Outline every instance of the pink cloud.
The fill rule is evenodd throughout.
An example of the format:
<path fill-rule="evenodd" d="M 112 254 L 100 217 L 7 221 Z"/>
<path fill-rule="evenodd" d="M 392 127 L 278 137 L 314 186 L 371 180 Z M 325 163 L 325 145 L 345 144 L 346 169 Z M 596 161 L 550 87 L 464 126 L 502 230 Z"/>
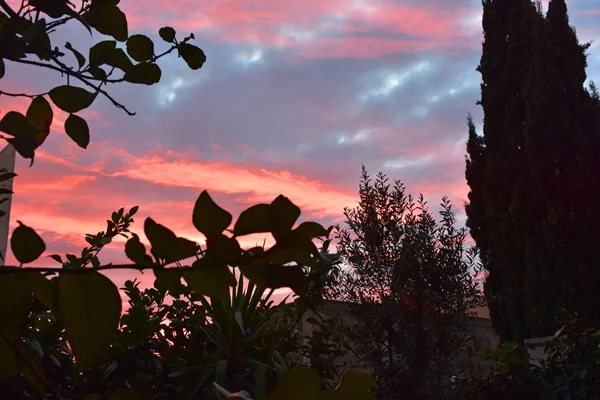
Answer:
<path fill-rule="evenodd" d="M 174 3 L 158 0 L 153 2 L 153 6 L 132 4 L 123 4 L 133 29 L 155 29 L 159 25 L 171 24 L 185 34 L 189 31 L 195 32 L 201 40 L 209 39 L 216 43 L 230 43 L 278 49 L 284 48 L 301 57 L 351 58 L 369 58 L 398 53 L 413 52 L 452 46 L 463 48 L 467 37 L 478 37 L 479 31 L 465 25 L 465 19 L 470 17 L 471 9 L 439 7 L 435 4 L 403 5 L 388 0 L 367 4 L 337 0 L 324 2 L 315 0 L 300 3 L 265 0 L 258 2 L 250 2 L 242 0 L 218 0 L 206 1 L 199 6 L 197 2 L 185 1 Z M 468 41 L 469 45 L 478 43 Z"/>

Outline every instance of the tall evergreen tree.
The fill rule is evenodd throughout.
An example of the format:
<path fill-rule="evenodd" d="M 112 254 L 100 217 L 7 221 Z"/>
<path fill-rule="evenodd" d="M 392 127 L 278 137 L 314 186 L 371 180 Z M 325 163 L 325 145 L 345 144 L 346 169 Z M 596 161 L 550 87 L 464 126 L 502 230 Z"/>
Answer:
<path fill-rule="evenodd" d="M 597 189 L 598 157 L 593 154 L 599 143 L 597 116 L 600 109 L 590 93 L 584 89 L 587 45 L 579 44 L 574 29 L 570 27 L 565 0 L 551 0 L 546 18 L 542 15 L 540 3 L 528 0 L 485 0 L 484 5 L 484 33 L 483 54 L 479 69 L 483 79 L 481 103 L 484 110 L 484 133 L 479 137 L 470 118 L 467 148 L 466 178 L 471 189 L 466 209 L 472 236 L 482 252 L 482 260 L 489 274 L 485 287 L 494 326 L 502 340 L 522 340 L 528 337 L 553 334 L 558 327 L 556 318 L 565 313 L 577 312 L 581 316 L 593 318 L 600 306 L 584 298 L 591 294 L 590 278 L 596 273 L 598 232 L 600 196 Z"/>

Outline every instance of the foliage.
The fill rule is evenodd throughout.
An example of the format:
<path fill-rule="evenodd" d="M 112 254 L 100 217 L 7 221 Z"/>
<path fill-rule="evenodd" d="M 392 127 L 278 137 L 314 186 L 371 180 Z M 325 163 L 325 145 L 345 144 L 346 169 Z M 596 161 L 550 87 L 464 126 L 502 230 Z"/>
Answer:
<path fill-rule="evenodd" d="M 240 343 L 246 352 L 260 339 L 264 341 L 269 335 L 256 326 L 238 336 L 231 336 L 239 326 L 231 323 L 245 323 L 236 313 L 243 311 L 246 318 L 251 318 L 255 310 L 243 299 L 252 299 L 264 309 L 260 294 L 263 289 L 247 292 L 236 292 L 237 296 L 227 303 L 230 287 L 236 285 L 236 279 L 229 266 L 236 267 L 255 284 L 263 288 L 293 287 L 298 294 L 306 292 L 311 276 L 323 272 L 325 265 L 312 239 L 327 231 L 318 224 L 305 222 L 293 228 L 301 210 L 285 197 L 279 196 L 272 203 L 254 206 L 242 213 L 229 237 L 224 232 L 232 222 L 231 214 L 217 205 L 206 192 L 201 192 L 193 211 L 193 223 L 206 237 L 205 247 L 177 235 L 148 217 L 144 224 L 145 233 L 151 246 L 149 255 L 139 237 L 128 232 L 137 206 L 125 214 L 124 209 L 115 212 L 107 223 L 107 231 L 85 237 L 91 247 L 83 249 L 81 257 L 68 254 L 65 261 L 58 255 L 50 256 L 63 265 L 58 268 L 39 268 L 33 269 L 7 266 L 0 268 L 1 293 L 0 318 L 4 322 L 0 332 L 2 338 L 0 355 L 3 366 L 1 378 L 6 379 L 22 374 L 35 388 L 57 394 L 57 389 L 49 382 L 40 366 L 42 354 L 35 354 L 26 345 L 24 333 L 31 313 L 33 299 L 52 312 L 76 361 L 75 365 L 80 372 L 97 365 L 113 340 L 119 326 L 121 306 L 118 290 L 100 271 L 119 269 L 148 269 L 154 272 L 157 286 L 175 294 L 182 285 L 200 295 L 212 296 L 211 302 L 202 305 L 205 312 L 221 325 L 202 328 L 204 335 L 220 346 L 215 354 L 219 362 L 222 353 L 237 360 Z M 14 256 L 23 264 L 36 260 L 43 253 L 44 242 L 33 229 L 21 224 L 11 238 L 11 248 L 20 250 Z M 96 254 L 117 235 L 128 236 L 124 252 L 135 264 L 115 265 L 101 265 Z M 276 240 L 271 248 L 258 247 L 244 250 L 239 246 L 238 237 L 256 232 L 270 232 Z M 226 377 L 240 366 L 234 362 L 227 366 Z M 227 308 L 230 315 L 222 314 Z"/>
<path fill-rule="evenodd" d="M 352 311 L 358 322 L 347 329 L 352 335 L 352 345 L 364 366 L 374 371 L 377 381 L 378 399 L 397 398 L 397 393 L 406 393 L 407 397 L 441 396 L 452 375 L 460 372 L 468 363 L 471 338 L 466 325 L 465 312 L 479 301 L 481 297 L 474 277 L 474 256 L 464 249 L 465 231 L 454 228 L 455 221 L 449 200 L 442 200 L 441 222 L 435 221 L 422 197 L 416 200 L 406 195 L 404 186 L 397 180 L 391 188 L 385 175 L 380 173 L 373 183 L 364 168 L 359 190 L 360 201 L 358 207 L 344 210 L 348 229 L 339 229 L 339 253 L 343 261 L 351 268 L 343 272 L 337 283 L 341 299 L 353 304 Z"/>
<path fill-rule="evenodd" d="M 525 398 L 537 400 L 551 400 L 568 399 L 579 400 L 600 399 L 600 330 L 583 324 L 579 321 L 573 321 L 564 326 L 545 347 L 546 358 L 538 364 L 534 364 L 526 349 L 517 343 L 504 342 L 500 347 L 489 352 L 488 358 L 496 362 L 496 367 L 487 379 L 466 379 L 458 383 L 458 398 L 466 400 L 483 398 L 493 400 L 507 399 L 508 400 Z"/>
<path fill-rule="evenodd" d="M 353 354 L 350 339 L 343 321 L 340 316 L 326 317 L 317 311 L 311 313 L 311 316 L 307 318 L 307 323 L 311 324 L 311 334 L 305 334 L 303 339 L 300 344 L 296 347 L 293 354 L 294 356 L 292 363 L 310 367 L 319 373 L 323 380 L 323 387 L 330 388 L 336 385 L 342 375 L 351 365 L 343 359 Z"/>
<path fill-rule="evenodd" d="M 500 339 L 521 342 L 526 338 L 551 335 L 559 327 L 557 319 L 573 312 L 592 321 L 600 319 L 595 292 L 597 286 L 598 232 L 600 193 L 597 189 L 600 165 L 593 149 L 599 145 L 600 109 L 594 84 L 585 90 L 586 51 L 590 45 L 579 43 L 574 29 L 569 24 L 565 0 L 550 0 L 546 16 L 542 14 L 541 3 L 522 0 L 508 2 L 485 0 L 483 4 L 483 26 L 485 38 L 478 70 L 482 76 L 480 104 L 484 111 L 483 136 L 479 136 L 470 117 L 465 176 L 470 189 L 467 206 L 467 226 L 480 251 L 482 263 L 488 272 L 485 289 L 492 321 Z"/>
<path fill-rule="evenodd" d="M 64 123 L 65 132 L 80 147 L 87 148 L 90 141 L 89 126 L 79 113 L 91 106 L 100 94 L 130 115 L 135 115 L 108 93 L 107 85 L 126 83 L 152 85 L 160 81 L 162 72 L 156 61 L 175 50 L 192 70 L 200 69 L 206 60 L 203 50 L 188 42 L 195 38 L 192 34 L 178 41 L 174 28 L 162 27 L 158 33 L 162 40 L 170 45 L 164 52 L 157 51 L 151 38 L 141 34 L 129 34 L 126 15 L 118 8 L 119 1 L 93 0 L 81 0 L 78 10 L 69 0 L 37 1 L 22 1 L 19 9 L 13 9 L 6 1 L 0 0 L 0 80 L 5 76 L 5 62 L 29 65 L 58 72 L 66 78 L 66 83 L 43 93 L 34 94 L 0 91 L 0 95 L 32 98 L 26 116 L 16 111 L 8 111 L 0 121 L 0 130 L 11 137 L 2 137 L 13 145 L 22 157 L 34 160 L 35 150 L 47 139 L 53 119 L 53 112 L 48 99 L 57 107 L 69 114 Z M 94 31 L 113 38 L 99 42 L 87 49 L 77 49 L 67 41 L 61 49 L 51 38 L 58 28 L 74 21 L 82 25 L 90 34 Z M 85 87 L 73 86 L 70 80 L 76 80 Z"/>

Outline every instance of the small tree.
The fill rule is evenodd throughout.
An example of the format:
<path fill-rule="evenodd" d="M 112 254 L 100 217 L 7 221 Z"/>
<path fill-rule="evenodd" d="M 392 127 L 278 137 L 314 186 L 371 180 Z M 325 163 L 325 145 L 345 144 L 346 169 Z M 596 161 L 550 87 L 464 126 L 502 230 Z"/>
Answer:
<path fill-rule="evenodd" d="M 360 203 L 353 209 L 345 208 L 347 229 L 339 229 L 339 254 L 348 267 L 337 282 L 341 299 L 355 304 L 352 309 L 357 321 L 352 330 L 356 352 L 364 362 L 363 366 L 374 371 L 376 377 L 379 399 L 397 398 L 399 393 L 416 398 L 435 394 L 439 396 L 452 374 L 459 373 L 468 357 L 460 357 L 469 347 L 470 335 L 465 324 L 465 312 L 480 301 L 481 297 L 473 272 L 474 253 L 465 249 L 466 230 L 455 228 L 456 221 L 449 201 L 446 197 L 442 201 L 441 222 L 435 221 L 422 196 L 417 200 L 406 194 L 404 186 L 398 181 L 391 187 L 385 174 L 380 173 L 373 183 L 364 167 L 359 188 Z"/>

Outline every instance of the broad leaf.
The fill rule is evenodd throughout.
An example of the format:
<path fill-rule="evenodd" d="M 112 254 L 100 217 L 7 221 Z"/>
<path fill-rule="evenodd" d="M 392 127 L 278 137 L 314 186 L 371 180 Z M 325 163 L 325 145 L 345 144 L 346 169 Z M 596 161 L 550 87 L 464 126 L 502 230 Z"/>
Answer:
<path fill-rule="evenodd" d="M 139 236 L 137 234 L 133 233 L 131 238 L 126 242 L 125 247 L 125 253 L 127 257 L 137 265 L 152 265 L 152 260 L 150 256 L 146 253 L 146 249 L 143 243 L 139 240 Z"/>
<path fill-rule="evenodd" d="M 21 368 L 21 364 L 19 360 L 18 356 L 12 345 L 11 345 L 4 340 L 0 340 L 0 380 L 6 380 L 13 377 L 20 372 Z M 0 334 L 2 334 L 1 330 Z"/>
<path fill-rule="evenodd" d="M 66 335 L 77 361 L 79 370 L 83 371 L 94 363 L 111 342 L 117 329 L 121 311 L 121 299 L 117 288 L 107 277 L 97 272 L 79 273 L 73 273 L 61 272 L 59 278 L 59 316 L 66 329 Z"/>
<path fill-rule="evenodd" d="M 19 225 L 14 230 L 11 239 L 11 249 L 16 259 L 21 263 L 30 263 L 38 259 L 46 249 L 45 243 L 39 235 L 35 231 L 35 230 L 23 224 L 19 221 L 17 221 Z"/>
<path fill-rule="evenodd" d="M 365 372 L 352 370 L 346 372 L 343 376 L 336 390 L 340 392 L 370 393 L 373 388 L 375 384 L 373 377 L 369 374 Z"/>
<path fill-rule="evenodd" d="M 270 215 L 270 205 L 266 204 L 259 204 L 250 207 L 242 212 L 236 222 L 233 230 L 235 236 L 242 236 L 257 233 L 266 233 L 271 231 L 271 227 L 269 215 Z"/>
<path fill-rule="evenodd" d="M 272 216 L 274 224 L 272 233 L 288 231 L 291 230 L 301 213 L 301 210 L 286 197 L 280 194 L 271 204 L 272 211 L 273 215 Z"/>
<path fill-rule="evenodd" d="M 154 55 L 154 45 L 151 39 L 144 35 L 137 34 L 129 37 L 126 44 L 127 52 L 131 58 L 138 62 L 144 62 L 150 60 Z"/>
<path fill-rule="evenodd" d="M 315 222 L 310 221 L 304 222 L 299 225 L 294 231 L 296 233 L 301 236 L 308 238 L 314 238 L 327 236 L 327 230 L 321 225 Z"/>
<path fill-rule="evenodd" d="M 301 267 L 294 265 L 289 266 L 279 265 L 244 265 L 239 267 L 244 276 L 257 285 L 273 289 L 287 287 L 291 288 L 296 294 L 302 294 L 306 292 L 307 288 L 307 279 Z"/>
<path fill-rule="evenodd" d="M 154 269 L 153 271 L 156 279 L 155 285 L 159 287 L 168 290 L 172 294 L 177 293 L 179 288 L 181 285 L 181 279 L 182 275 L 179 268 L 166 268 L 162 269 Z"/>
<path fill-rule="evenodd" d="M 51 281 L 45 277 L 39 272 L 32 270 L 32 271 L 22 275 L 22 278 L 25 286 L 33 293 L 40 303 L 49 309 L 54 307 L 56 291 L 55 281 Z"/>
<path fill-rule="evenodd" d="M 0 277 L 0 321 L 2 321 L 0 328 L 7 334 L 12 334 L 17 332 L 18 328 L 26 319 L 29 313 L 31 302 L 31 293 L 21 280 L 17 274 L 2 274 Z"/>
<path fill-rule="evenodd" d="M 166 26 L 159 29 L 159 35 L 165 42 L 170 43 L 174 43 L 175 39 L 176 31 L 171 27 Z"/>
<path fill-rule="evenodd" d="M 83 18 L 94 28 L 100 33 L 111 36 L 117 40 L 122 42 L 127 40 L 128 36 L 128 29 L 126 16 L 117 6 L 111 5 L 95 5 L 87 12 L 83 14 Z"/>
<path fill-rule="evenodd" d="M 134 66 L 132 62 L 124 51 L 120 48 L 116 48 L 107 53 L 104 58 L 104 63 L 109 66 L 121 69 L 125 73 L 131 72 Z"/>
<path fill-rule="evenodd" d="M 68 136 L 80 147 L 86 149 L 89 144 L 90 140 L 90 136 L 89 129 L 87 122 L 82 118 L 74 114 L 70 114 L 66 120 L 64 124 L 65 131 Z"/>
<path fill-rule="evenodd" d="M 228 212 L 216 204 L 205 189 L 200 195 L 195 204 L 192 217 L 193 223 L 197 230 L 204 234 L 206 236 L 221 234 L 232 222 L 232 215 Z"/>
<path fill-rule="evenodd" d="M 53 118 L 53 112 L 51 106 L 43 96 L 38 96 L 34 99 L 33 99 L 27 111 L 26 116 L 28 120 L 42 131 L 49 131 Z"/>
<path fill-rule="evenodd" d="M 5 114 L 0 122 L 0 131 L 4 132 L 10 135 L 17 137 L 23 136 L 27 137 L 32 138 L 40 131 L 27 117 L 20 113 L 15 111 L 10 111 Z"/>
<path fill-rule="evenodd" d="M 49 93 L 50 98 L 56 105 L 58 107 L 64 111 L 70 113 L 76 113 L 90 106 L 96 98 L 96 93 L 92 93 L 82 88 L 73 86 L 64 85 L 53 88 Z"/>
<path fill-rule="evenodd" d="M 152 85 L 159 82 L 161 78 L 162 73 L 160 68 L 157 64 L 153 63 L 142 63 L 134 66 L 129 72 L 125 74 L 124 79 L 129 82 L 133 83 L 140 84 Z"/>
<path fill-rule="evenodd" d="M 190 269 L 183 271 L 183 276 L 189 287 L 203 295 L 214 298 L 225 298 L 229 296 L 231 286 L 235 285 L 236 282 L 235 277 L 231 271 L 227 266 L 222 266 L 200 267 L 195 262 L 192 269 Z"/>
<path fill-rule="evenodd" d="M 184 60 L 191 69 L 196 70 L 202 67 L 206 60 L 206 55 L 201 49 L 196 46 L 192 45 L 188 43 L 181 43 L 178 48 L 179 54 Z"/>
<path fill-rule="evenodd" d="M 164 260 L 168 263 L 177 261 L 192 257 L 198 253 L 199 249 L 197 244 L 186 239 L 177 237 L 171 230 L 147 217 L 144 224 L 144 231 L 152 246 L 151 252 L 156 257 Z"/>
<path fill-rule="evenodd" d="M 105 63 L 106 59 L 111 52 L 116 49 L 116 41 L 112 40 L 108 40 L 99 42 L 90 48 L 89 53 L 89 62 L 90 66 L 99 66 Z"/>

